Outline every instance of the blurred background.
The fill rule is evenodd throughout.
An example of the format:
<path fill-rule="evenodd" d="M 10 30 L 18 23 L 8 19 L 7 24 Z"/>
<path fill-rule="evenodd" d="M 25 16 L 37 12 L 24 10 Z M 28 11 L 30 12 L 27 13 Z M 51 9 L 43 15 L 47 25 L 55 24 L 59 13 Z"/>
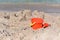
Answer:
<path fill-rule="evenodd" d="M 58 13 L 59 16 L 60 12 L 60 0 L 0 0 L 0 11 L 3 11 L 1 10 L 6 11 L 17 11 L 27 9 L 33 10 L 31 11 L 36 10 L 43 11 L 49 13 L 54 13 L 54 14 Z"/>
<path fill-rule="evenodd" d="M 28 3 L 26 2 L 31 3 L 39 3 L 37 2 L 42 3 L 60 3 L 60 0 L 0 0 L 0 3 Z"/>

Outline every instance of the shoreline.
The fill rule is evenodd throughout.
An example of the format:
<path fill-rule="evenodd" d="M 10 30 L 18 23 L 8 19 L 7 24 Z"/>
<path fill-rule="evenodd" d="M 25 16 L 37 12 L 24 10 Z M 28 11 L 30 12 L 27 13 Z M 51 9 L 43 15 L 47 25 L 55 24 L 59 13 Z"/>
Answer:
<path fill-rule="evenodd" d="M 19 3 L 15 4 L 13 3 L 14 4 L 10 3 L 6 4 L 7 3 L 3 4 L 4 3 L 0 4 L 0 11 L 13 11 L 11 12 L 16 11 L 27 9 L 30 10 L 34 11 L 32 10 L 37 10 L 49 13 L 60 13 L 60 5 L 58 4 L 53 4 L 41 3 Z"/>

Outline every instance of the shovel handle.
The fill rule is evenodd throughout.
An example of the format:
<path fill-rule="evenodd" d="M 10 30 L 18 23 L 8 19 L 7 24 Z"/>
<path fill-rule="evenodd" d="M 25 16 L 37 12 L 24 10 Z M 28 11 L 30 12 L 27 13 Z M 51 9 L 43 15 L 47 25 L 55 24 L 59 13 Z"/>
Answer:
<path fill-rule="evenodd" d="M 32 23 L 29 25 L 32 27 L 36 22 Z"/>

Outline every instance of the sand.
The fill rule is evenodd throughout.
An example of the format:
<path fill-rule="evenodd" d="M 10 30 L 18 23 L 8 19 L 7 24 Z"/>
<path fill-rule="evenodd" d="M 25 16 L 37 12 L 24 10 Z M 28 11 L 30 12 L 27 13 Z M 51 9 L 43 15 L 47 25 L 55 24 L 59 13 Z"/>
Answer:
<path fill-rule="evenodd" d="M 60 40 L 60 16 L 57 16 L 51 15 L 48 13 L 43 12 L 36 10 L 33 11 L 29 10 L 19 10 L 21 11 L 13 12 L 6 12 L 8 11 L 4 12 L 5 11 L 0 12 L 0 40 Z M 44 29 L 44 28 L 36 30 L 34 30 L 30 27 L 31 19 L 32 18 L 34 17 L 43 18 L 45 22 L 49 23 L 50 24 L 52 25 L 48 27 Z"/>

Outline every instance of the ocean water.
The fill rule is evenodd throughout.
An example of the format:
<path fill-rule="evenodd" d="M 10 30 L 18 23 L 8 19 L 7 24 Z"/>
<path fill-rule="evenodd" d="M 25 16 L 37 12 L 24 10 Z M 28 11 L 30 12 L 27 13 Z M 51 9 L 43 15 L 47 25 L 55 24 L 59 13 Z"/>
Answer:
<path fill-rule="evenodd" d="M 35 4 L 33 5 L 21 4 L 16 5 L 18 4 L 0 4 L 0 11 L 17 11 L 25 9 L 36 10 L 38 10 L 51 13 L 60 13 L 60 7 L 52 7 L 44 5 L 45 6 L 38 4 L 39 5 Z M 30 2 L 35 3 L 37 2 L 38 3 L 42 3 L 40 2 L 45 3 L 60 3 L 60 0 L 0 0 L 0 3 L 25 3 L 29 2 L 32 3 Z"/>
<path fill-rule="evenodd" d="M 30 4 L 32 5 L 24 4 L 17 4 L 19 5 L 15 4 L 0 4 L 0 11 L 20 11 L 21 10 L 28 9 L 34 11 L 32 10 L 37 10 L 50 13 L 60 13 L 60 7 L 53 7 L 40 4 L 36 5 L 38 4 Z"/>
<path fill-rule="evenodd" d="M 60 3 L 60 0 L 0 0 L 0 3 L 24 3 L 31 2 L 29 3 L 33 2 L 32 3 L 36 2 L 39 3 L 37 2 L 42 3 Z"/>

